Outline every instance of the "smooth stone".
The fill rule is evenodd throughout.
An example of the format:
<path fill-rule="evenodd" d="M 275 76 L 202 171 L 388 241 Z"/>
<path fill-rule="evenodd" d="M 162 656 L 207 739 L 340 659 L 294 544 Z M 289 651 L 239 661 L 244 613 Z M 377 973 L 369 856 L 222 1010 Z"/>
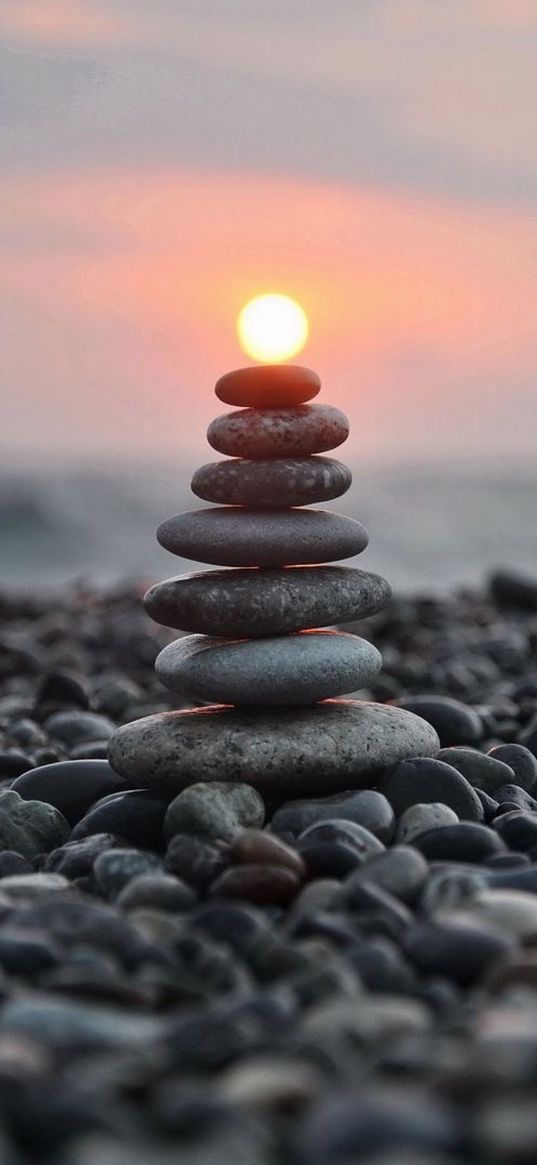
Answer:
<path fill-rule="evenodd" d="M 441 761 L 416 754 L 414 759 L 405 760 L 384 777 L 379 783 L 379 789 L 390 801 L 397 817 L 401 817 L 405 810 L 417 804 L 443 803 L 453 810 L 460 820 L 479 821 L 483 819 L 483 809 L 478 797 L 467 780 L 455 769 Z"/>
<path fill-rule="evenodd" d="M 500 605 L 505 605 L 530 611 L 537 611 L 537 580 L 533 578 L 528 578 L 509 571 L 499 571 L 491 576 L 489 584 L 492 595 Z"/>
<path fill-rule="evenodd" d="M 48 994 L 37 992 L 13 996 L 3 1008 L 0 1023 L 0 1032 L 32 1037 L 62 1053 L 88 1051 L 118 1047 L 142 1049 L 156 1039 L 162 1029 L 160 1021 L 149 1016 L 138 1016 L 120 1009 L 92 1006 L 80 1001 L 59 1000 Z"/>
<path fill-rule="evenodd" d="M 451 697 L 446 696 L 418 695 L 405 697 L 395 701 L 396 705 L 414 713 L 427 720 L 437 731 L 442 748 L 453 746 L 478 745 L 485 734 L 481 718 L 474 709 Z"/>
<path fill-rule="evenodd" d="M 13 782 L 12 789 L 26 800 L 38 800 L 54 806 L 59 810 L 72 825 L 76 824 L 89 808 L 91 804 L 109 793 L 118 791 L 124 786 L 124 782 L 112 769 L 106 760 L 93 760 L 77 761 L 71 760 L 40 766 L 22 774 Z"/>
<path fill-rule="evenodd" d="M 336 818 L 361 825 L 385 844 L 389 842 L 393 836 L 395 828 L 395 815 L 387 797 L 375 790 L 365 789 L 356 791 L 349 791 L 317 799 L 300 800 L 286 802 L 276 810 L 271 821 L 271 829 L 276 833 L 299 835 L 311 825 L 324 820 Z"/>
<path fill-rule="evenodd" d="M 270 364 L 268 365 L 248 366 L 230 371 L 219 378 L 215 386 L 215 394 L 223 402 L 231 405 L 258 408 L 289 407 L 303 403 L 318 395 L 322 382 L 316 372 L 303 366 L 284 364 Z"/>
<path fill-rule="evenodd" d="M 413 904 L 425 883 L 428 873 L 428 864 L 422 854 L 411 846 L 398 844 L 379 854 L 372 854 L 360 872 L 364 879 L 377 885 L 384 891 L 406 904 Z M 360 875 L 357 874 L 354 879 L 355 883 Z"/>
<path fill-rule="evenodd" d="M 81 710 L 56 712 L 49 716 L 45 722 L 44 726 L 51 739 L 59 741 L 68 748 L 73 748 L 84 743 L 108 739 L 115 728 L 114 723 L 108 718 L 99 714 Z"/>
<path fill-rule="evenodd" d="M 245 829 L 234 838 L 230 846 L 229 855 L 231 861 L 238 864 L 261 864 L 280 865 L 291 870 L 301 881 L 305 874 L 305 865 L 297 851 L 272 834 L 259 829 Z"/>
<path fill-rule="evenodd" d="M 533 893 L 521 890 L 512 890 L 494 887 L 480 890 L 470 904 L 471 911 L 478 917 L 504 931 L 506 935 L 521 939 L 534 941 L 537 936 L 537 896 Z"/>
<path fill-rule="evenodd" d="M 425 914 L 434 916 L 455 909 L 471 900 L 479 890 L 486 888 L 489 879 L 487 870 L 473 866 L 466 866 L 454 864 L 439 867 L 432 866 L 429 878 L 423 888 L 420 905 Z"/>
<path fill-rule="evenodd" d="M 117 906 L 126 911 L 138 910 L 142 908 L 151 908 L 160 911 L 175 913 L 187 910 L 195 904 L 196 898 L 194 890 L 183 881 L 173 876 L 162 873 L 148 873 L 135 876 L 124 887 L 119 894 L 117 900 Z"/>
<path fill-rule="evenodd" d="M 524 745 L 511 743 L 499 745 L 489 750 L 488 757 L 503 762 L 513 770 L 514 776 L 513 783 L 531 793 L 537 788 L 537 757 L 528 749 Z"/>
<path fill-rule="evenodd" d="M 72 841 L 86 838 L 93 834 L 114 834 L 135 846 L 141 846 L 149 849 L 160 848 L 162 841 L 162 829 L 169 799 L 162 797 L 159 791 L 144 787 L 112 794 L 105 797 L 94 803 L 73 829 L 71 836 Z"/>
<path fill-rule="evenodd" d="M 57 872 L 71 880 L 87 877 L 91 873 L 95 859 L 101 853 L 108 849 L 117 847 L 119 840 L 114 834 L 99 833 L 88 836 L 81 840 L 68 841 L 48 854 L 44 867 L 45 871 Z"/>
<path fill-rule="evenodd" d="M 163 684 L 175 693 L 213 702 L 241 705 L 300 705 L 351 692 L 368 684 L 382 668 L 382 656 L 371 643 L 353 634 L 328 630 L 301 632 L 287 636 L 239 641 L 195 635 L 184 636 L 164 648 L 157 657 L 155 664 L 156 674 Z"/>
<path fill-rule="evenodd" d="M 30 769 L 32 763 L 30 757 L 19 749 L 9 748 L 0 751 L 0 781 L 16 779 L 23 773 Z"/>
<path fill-rule="evenodd" d="M 204 781 L 247 781 L 263 793 L 279 796 L 317 794 L 367 786 L 371 778 L 404 757 L 434 755 L 439 747 L 435 731 L 424 721 L 397 708 L 351 700 L 333 700 L 305 709 L 246 712 L 220 706 L 152 715 L 119 728 L 110 741 L 109 758 L 114 770 L 140 784 L 178 791 L 204 777 Z"/>
<path fill-rule="evenodd" d="M 405 954 L 423 974 L 445 976 L 463 986 L 477 984 L 492 965 L 512 950 L 513 944 L 510 935 L 502 936 L 494 929 L 490 929 L 476 918 L 474 925 L 465 925 L 447 920 L 418 923 L 407 932 L 404 941 Z"/>
<path fill-rule="evenodd" d="M 472 863 L 479 863 L 496 854 L 505 852 L 505 843 L 490 827 L 471 821 L 462 821 L 457 824 L 431 829 L 414 839 L 414 845 L 429 861 L 456 861 Z"/>
<path fill-rule="evenodd" d="M 499 835 L 511 850 L 523 853 L 537 848 L 537 814 L 516 810 L 498 815 L 494 821 L 494 828 Z"/>
<path fill-rule="evenodd" d="M 341 566 L 301 566 L 277 570 L 240 570 L 206 571 L 186 574 L 157 583 L 144 596 L 144 605 L 149 617 L 165 626 L 217 636 L 264 637 L 363 619 L 381 610 L 392 596 L 389 584 L 379 576 L 353 568 Z"/>
<path fill-rule="evenodd" d="M 460 772 L 470 783 L 474 788 L 478 788 L 492 795 L 498 786 L 508 783 L 515 783 L 514 773 L 508 764 L 504 763 L 501 758 L 482 753 L 475 749 L 459 747 L 451 747 L 441 749 L 437 759 L 449 764 Z"/>
<path fill-rule="evenodd" d="M 169 805 L 164 822 L 164 836 L 169 841 L 176 833 L 190 833 L 210 841 L 232 841 L 243 828 L 260 828 L 264 823 L 265 809 L 259 793 L 250 784 L 235 782 L 225 782 L 216 780 L 211 783 L 201 782 L 191 784 L 175 797 Z"/>
<path fill-rule="evenodd" d="M 296 457 L 325 452 L 341 445 L 349 436 L 349 422 L 344 413 L 332 406 L 303 404 L 299 406 L 259 410 L 247 408 L 219 416 L 212 421 L 207 431 L 207 439 L 212 448 L 225 455 L 256 459 Z"/>
<path fill-rule="evenodd" d="M 310 1064 L 284 1054 L 278 1055 L 274 1053 L 249 1057 L 225 1070 L 219 1078 L 220 1094 L 233 1103 L 271 1112 L 294 1113 L 313 1101 L 322 1090 L 324 1081 L 321 1072 Z"/>
<path fill-rule="evenodd" d="M 384 853 L 384 847 L 381 841 L 368 830 L 358 823 L 351 821 L 334 817 L 310 824 L 300 835 L 299 844 L 301 848 L 304 842 L 312 842 L 343 841 L 352 847 L 356 854 L 360 863 L 368 862 L 372 856 Z"/>
<path fill-rule="evenodd" d="M 187 511 L 166 520 L 157 528 L 157 540 L 167 550 L 182 557 L 224 566 L 270 568 L 330 561 L 357 555 L 368 545 L 368 534 L 363 524 L 345 516 L 322 510 L 247 510 L 243 507 L 213 507 L 209 509 Z"/>
<path fill-rule="evenodd" d="M 350 487 L 352 480 L 351 471 L 342 463 L 334 459 L 313 456 L 305 458 L 260 460 L 234 459 L 207 464 L 196 470 L 191 483 L 192 492 L 200 498 L 213 503 L 251 507 L 258 509 L 300 506 L 323 502 L 343 495 Z"/>
<path fill-rule="evenodd" d="M 397 825 L 396 836 L 397 842 L 408 845 L 423 832 L 435 828 L 458 823 L 459 817 L 450 807 L 440 802 L 427 804 L 419 803 L 411 806 L 402 814 Z"/>
<path fill-rule="evenodd" d="M 158 859 L 154 854 L 131 848 L 111 848 L 98 855 L 94 863 L 93 869 L 97 886 L 107 897 L 114 898 L 128 885 L 131 880 L 143 874 L 154 873 L 161 868 Z"/>
<path fill-rule="evenodd" d="M 295 898 L 302 882 L 293 871 L 280 865 L 242 864 L 226 869 L 212 884 L 210 890 L 211 896 L 242 899 L 258 905 L 286 905 Z"/>
<path fill-rule="evenodd" d="M 0 850 L 12 850 L 31 861 L 41 854 L 49 852 L 67 840 L 70 830 L 68 823 L 62 814 L 54 807 L 36 800 L 26 801 L 16 792 L 4 788 L 0 792 Z"/>
<path fill-rule="evenodd" d="M 458 1128 L 454 1118 L 431 1092 L 404 1089 L 377 1080 L 374 1086 L 362 1086 L 359 1092 L 350 1088 L 338 1093 L 330 1092 L 311 1107 L 298 1129 L 293 1159 L 299 1165 L 353 1165 L 362 1162 L 366 1165 L 388 1165 L 389 1161 L 403 1165 L 412 1165 L 414 1152 L 418 1155 L 415 1161 L 437 1165 L 436 1155 L 456 1150 L 459 1137 Z M 414 1002 L 404 999 L 395 1002 L 401 1014 L 402 1031 L 405 1031 L 405 1015 Z M 367 1018 L 367 1005 L 360 1009 L 360 1017 Z M 395 1015 L 391 1025 L 397 1032 L 397 1020 Z M 445 1165 L 450 1165 L 451 1159 L 448 1155 Z"/>
<path fill-rule="evenodd" d="M 299 851 L 305 863 L 309 878 L 332 878 L 341 879 L 353 872 L 360 863 L 359 855 L 356 849 L 346 837 L 342 836 L 331 840 L 306 840 L 299 843 Z"/>
<path fill-rule="evenodd" d="M 174 835 L 168 844 L 164 861 L 166 870 L 182 879 L 197 890 L 203 891 L 216 879 L 225 867 L 227 859 L 224 849 L 203 839 L 190 834 L 183 833 Z"/>

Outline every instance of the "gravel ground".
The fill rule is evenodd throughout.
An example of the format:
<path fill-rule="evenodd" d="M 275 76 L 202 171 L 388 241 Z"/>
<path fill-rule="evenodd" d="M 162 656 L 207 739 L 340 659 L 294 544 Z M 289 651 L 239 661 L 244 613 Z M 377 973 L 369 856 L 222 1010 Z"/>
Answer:
<path fill-rule="evenodd" d="M 5 1165 L 45 1160 L 71 1165 L 349 1165 L 372 1162 L 382 1165 L 533 1165 L 537 1154 L 537 585 L 504 573 L 477 591 L 394 600 L 382 614 L 350 627 L 374 642 L 385 658 L 383 671 L 364 696 L 416 710 L 436 727 L 442 746 L 438 759 L 415 758 L 383 774 L 375 790 L 350 791 L 318 800 L 265 804 L 248 784 L 198 783 L 177 796 L 127 788 L 106 761 L 108 738 L 118 724 L 177 706 L 152 673 L 156 654 L 176 635 L 151 623 L 141 608 L 142 583 L 97 592 L 80 584 L 52 595 L 0 595 L 0 1152 Z"/>

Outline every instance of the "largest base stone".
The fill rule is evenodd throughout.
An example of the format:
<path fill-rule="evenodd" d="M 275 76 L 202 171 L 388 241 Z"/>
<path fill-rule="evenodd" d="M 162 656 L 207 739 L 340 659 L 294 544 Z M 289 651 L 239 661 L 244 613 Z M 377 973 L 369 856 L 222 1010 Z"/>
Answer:
<path fill-rule="evenodd" d="M 305 709 L 256 709 L 250 712 L 220 705 L 152 715 L 120 727 L 110 740 L 108 756 L 113 769 L 136 787 L 153 787 L 176 793 L 196 781 L 243 781 L 255 787 L 261 794 L 283 801 L 306 795 L 326 795 L 337 791 L 370 786 L 374 778 L 399 761 L 418 756 L 436 756 L 440 746 L 435 729 L 420 717 L 391 706 L 352 700 L 329 700 Z"/>

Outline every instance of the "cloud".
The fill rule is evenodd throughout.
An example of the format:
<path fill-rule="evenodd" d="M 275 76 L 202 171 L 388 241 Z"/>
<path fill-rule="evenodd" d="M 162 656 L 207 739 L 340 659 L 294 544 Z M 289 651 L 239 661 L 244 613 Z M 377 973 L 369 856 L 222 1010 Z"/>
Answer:
<path fill-rule="evenodd" d="M 123 43 L 129 31 L 130 23 L 113 10 L 113 3 L 105 6 L 95 4 L 90 0 L 3 0 L 0 12 L 0 32 L 6 39 L 22 46 L 47 47 L 52 49 L 109 45 L 112 39 L 121 36 Z"/>

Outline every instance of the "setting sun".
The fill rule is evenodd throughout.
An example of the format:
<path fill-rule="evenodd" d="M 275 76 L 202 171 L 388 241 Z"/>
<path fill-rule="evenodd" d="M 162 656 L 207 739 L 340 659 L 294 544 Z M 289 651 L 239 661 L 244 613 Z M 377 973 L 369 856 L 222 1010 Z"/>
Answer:
<path fill-rule="evenodd" d="M 266 363 L 279 362 L 289 359 L 302 350 L 308 337 L 309 327 L 307 317 L 299 303 L 287 295 L 272 293 L 258 296 L 248 302 L 242 309 L 238 317 L 237 330 L 240 344 L 244 351 L 255 360 Z"/>

